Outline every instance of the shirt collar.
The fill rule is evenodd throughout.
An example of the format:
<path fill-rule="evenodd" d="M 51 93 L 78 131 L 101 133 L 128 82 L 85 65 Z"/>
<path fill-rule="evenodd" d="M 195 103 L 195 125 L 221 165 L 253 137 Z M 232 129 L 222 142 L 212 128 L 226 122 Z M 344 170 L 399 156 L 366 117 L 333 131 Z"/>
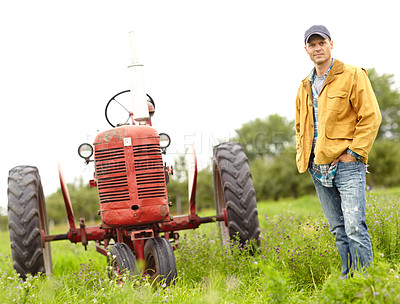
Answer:
<path fill-rule="evenodd" d="M 309 79 L 311 83 L 311 85 L 314 81 L 316 76 L 316 71 L 315 67 L 314 67 L 311 72 L 310 74 L 310 78 Z M 335 60 L 336 59 L 332 58 L 332 62 L 327 72 L 323 75 L 324 79 L 326 78 L 332 67 Z"/>

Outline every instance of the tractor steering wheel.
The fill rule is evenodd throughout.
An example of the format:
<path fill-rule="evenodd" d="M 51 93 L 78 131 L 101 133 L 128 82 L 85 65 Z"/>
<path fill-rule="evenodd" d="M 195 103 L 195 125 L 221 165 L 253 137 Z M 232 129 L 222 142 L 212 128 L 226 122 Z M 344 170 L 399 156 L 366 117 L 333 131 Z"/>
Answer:
<path fill-rule="evenodd" d="M 132 107 L 132 97 L 129 90 L 124 91 L 120 92 L 112 97 L 108 102 L 105 108 L 105 116 L 108 123 L 114 128 L 117 126 L 124 125 L 128 124 L 133 111 L 128 110 Z M 150 102 L 155 109 L 155 104 L 152 98 L 147 94 L 146 94 L 148 98 L 146 102 Z M 120 119 L 127 116 L 127 119 Z M 117 121 L 119 123 L 113 123 Z"/>

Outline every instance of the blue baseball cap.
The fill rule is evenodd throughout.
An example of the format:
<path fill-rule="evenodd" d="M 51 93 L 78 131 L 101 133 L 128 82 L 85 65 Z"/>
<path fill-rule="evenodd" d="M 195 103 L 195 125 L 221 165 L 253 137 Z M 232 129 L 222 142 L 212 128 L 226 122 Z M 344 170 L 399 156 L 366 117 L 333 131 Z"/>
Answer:
<path fill-rule="evenodd" d="M 313 25 L 306 31 L 304 36 L 305 42 L 306 45 L 309 39 L 312 35 L 318 35 L 326 39 L 328 38 L 331 39 L 330 34 L 326 27 L 322 25 Z"/>

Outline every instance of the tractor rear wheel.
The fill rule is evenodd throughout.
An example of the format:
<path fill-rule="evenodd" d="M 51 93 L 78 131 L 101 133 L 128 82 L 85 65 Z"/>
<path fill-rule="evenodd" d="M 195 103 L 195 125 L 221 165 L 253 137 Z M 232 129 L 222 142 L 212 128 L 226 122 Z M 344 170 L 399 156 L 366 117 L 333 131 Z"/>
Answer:
<path fill-rule="evenodd" d="M 47 236 L 49 233 L 44 196 L 39 173 L 37 167 L 27 166 L 17 166 L 9 171 L 8 186 L 8 220 L 10 237 L 11 251 L 15 270 L 24 278 L 29 274 L 35 275 L 40 273 L 52 274 L 52 267 L 50 243 L 42 241 L 42 233 Z"/>
<path fill-rule="evenodd" d="M 231 240 L 238 240 L 243 247 L 249 241 L 253 241 L 253 244 L 259 244 L 259 238 L 260 232 L 256 197 L 251 173 L 247 157 L 244 149 L 241 144 L 231 142 L 227 142 L 214 147 L 213 154 L 213 172 L 214 194 L 215 206 L 217 215 L 222 216 L 226 211 L 227 226 L 224 221 L 218 222 L 221 232 L 223 245 L 229 245 Z"/>
<path fill-rule="evenodd" d="M 107 256 L 108 270 L 108 274 L 110 279 L 114 279 L 122 276 L 123 275 L 132 276 L 138 273 L 138 268 L 136 264 L 136 258 L 132 251 L 127 244 L 118 242 L 111 247 Z"/>
<path fill-rule="evenodd" d="M 174 254 L 173 249 L 169 241 L 164 238 L 156 237 L 147 241 L 144 248 L 145 264 L 146 273 L 149 275 L 151 280 L 158 283 L 163 282 L 168 286 L 173 283 L 175 278 L 177 274 L 175 257 Z"/>

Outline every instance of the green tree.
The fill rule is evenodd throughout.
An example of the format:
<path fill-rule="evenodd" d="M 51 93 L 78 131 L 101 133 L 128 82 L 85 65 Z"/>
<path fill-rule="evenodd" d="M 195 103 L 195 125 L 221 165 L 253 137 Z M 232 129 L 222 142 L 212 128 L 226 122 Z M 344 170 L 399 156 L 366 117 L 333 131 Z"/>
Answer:
<path fill-rule="evenodd" d="M 168 186 L 168 192 L 169 198 L 172 203 L 171 211 L 174 213 L 188 214 L 189 210 L 188 187 L 188 178 L 186 161 L 184 155 L 175 160 L 174 169 L 174 173 L 171 177 Z M 200 210 L 213 207 L 214 206 L 212 170 L 208 167 L 198 171 L 196 189 L 196 210 Z"/>
<path fill-rule="evenodd" d="M 394 74 L 385 74 L 379 75 L 375 69 L 369 69 L 368 72 L 369 78 L 380 106 L 382 117 L 382 121 L 380 129 L 377 138 L 382 139 L 400 139 L 400 93 L 398 89 L 394 87 L 395 85 L 394 78 Z"/>
<path fill-rule="evenodd" d="M 313 185 L 311 180 L 307 174 L 298 174 L 295 162 L 295 135 L 294 122 L 275 114 L 263 119 L 256 119 L 244 124 L 240 129 L 236 130 L 238 137 L 234 139 L 243 144 L 250 163 L 257 199 L 277 199 L 290 196 L 296 197 L 313 192 Z"/>
<path fill-rule="evenodd" d="M 372 173 L 367 175 L 367 183 L 371 186 L 375 186 L 392 187 L 400 185 L 400 175 L 398 171 L 400 167 L 400 141 L 386 140 L 377 140 L 374 144 L 371 150 L 369 157 L 369 165 L 368 170 Z"/>
<path fill-rule="evenodd" d="M 180 214 L 187 213 L 188 207 L 188 186 L 186 164 L 185 156 L 181 155 L 174 161 L 173 170 L 173 174 L 170 178 L 167 187 L 169 201 L 173 203 L 170 209 L 171 213 Z"/>
<path fill-rule="evenodd" d="M 243 124 L 241 128 L 236 130 L 237 137 L 232 140 L 242 144 L 245 148 L 247 156 L 251 162 L 252 161 L 257 158 L 263 158 L 266 156 L 275 156 L 288 147 L 293 144 L 295 132 L 294 127 L 294 122 L 289 120 L 284 117 L 275 114 L 267 117 L 268 118 L 262 119 L 258 118 L 247 123 Z"/>
<path fill-rule="evenodd" d="M 3 231 L 8 229 L 8 220 L 7 211 L 0 207 L 0 231 Z"/>
<path fill-rule="evenodd" d="M 293 146 L 286 149 L 268 160 L 258 158 L 251 162 L 251 168 L 256 195 L 258 200 L 265 199 L 272 199 L 277 200 L 283 197 L 297 197 L 314 192 L 314 187 L 311 179 L 308 174 L 298 174 L 295 162 L 295 149 Z"/>
<path fill-rule="evenodd" d="M 188 184 L 187 179 L 181 180 L 175 179 L 173 175 L 170 179 L 168 186 L 167 184 L 168 195 L 169 201 L 173 204 L 170 208 L 171 213 L 176 214 L 187 214 L 188 206 Z"/>
<path fill-rule="evenodd" d="M 210 167 L 208 167 L 203 169 L 198 172 L 197 180 L 196 201 L 196 208 L 199 210 L 211 208 L 214 208 L 214 201 L 213 178 L 213 173 Z"/>
<path fill-rule="evenodd" d="M 46 197 L 46 208 L 48 220 L 53 223 L 57 225 L 60 224 L 65 224 L 67 221 L 67 216 L 61 189 L 58 189 L 57 191 L 53 193 Z"/>
<path fill-rule="evenodd" d="M 98 214 L 99 206 L 98 194 L 96 188 L 91 188 L 89 184 L 85 184 L 82 178 L 74 182 L 67 185 L 75 218 L 77 224 L 82 216 L 88 221 L 92 222 L 101 219 Z M 61 190 L 59 188 L 57 191 L 46 198 L 46 206 L 48 219 L 56 224 L 64 224 L 67 220 L 64 201 Z"/>

